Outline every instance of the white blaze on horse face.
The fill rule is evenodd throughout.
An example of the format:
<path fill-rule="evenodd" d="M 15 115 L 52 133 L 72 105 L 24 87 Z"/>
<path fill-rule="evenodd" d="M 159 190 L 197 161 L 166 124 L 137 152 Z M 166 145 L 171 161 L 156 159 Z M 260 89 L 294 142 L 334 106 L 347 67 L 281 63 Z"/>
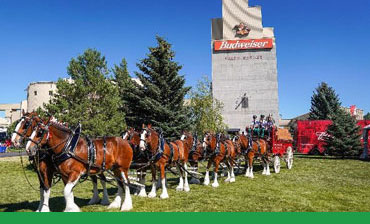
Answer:
<path fill-rule="evenodd" d="M 15 129 L 15 132 L 19 132 L 20 126 L 21 128 L 23 121 L 24 123 L 24 118 L 21 119 L 21 120 L 17 125 Z M 16 143 L 15 141 L 18 134 L 17 133 L 13 133 L 12 136 L 11 141 L 14 145 Z"/>
<path fill-rule="evenodd" d="M 141 151 L 145 150 L 145 139 L 147 131 L 145 130 L 144 130 L 141 135 L 140 140 L 140 145 L 139 145 L 141 150 L 143 150 Z"/>
<path fill-rule="evenodd" d="M 186 137 L 184 134 L 181 136 L 181 140 L 184 141 Z"/>
<path fill-rule="evenodd" d="M 126 131 L 122 138 L 126 140 L 128 136 L 128 133 Z"/>
<path fill-rule="evenodd" d="M 27 142 L 26 149 L 27 150 L 25 151 L 30 152 L 30 148 L 32 143 L 30 140 Z M 35 135 L 36 137 L 37 132 L 38 131 L 34 130 L 30 138 L 32 140 L 34 140 Z"/>
<path fill-rule="evenodd" d="M 208 138 L 204 137 L 203 142 L 203 148 L 206 148 L 206 139 Z"/>

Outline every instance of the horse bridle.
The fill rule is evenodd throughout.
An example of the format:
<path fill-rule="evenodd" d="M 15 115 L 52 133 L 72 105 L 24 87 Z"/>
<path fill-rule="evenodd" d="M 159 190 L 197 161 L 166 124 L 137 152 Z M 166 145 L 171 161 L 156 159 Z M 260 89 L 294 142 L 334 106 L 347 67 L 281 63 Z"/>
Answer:
<path fill-rule="evenodd" d="M 21 133 L 17 131 L 14 131 L 12 132 L 18 135 L 22 138 L 24 138 L 29 129 L 30 127 L 31 129 L 33 118 L 34 120 L 35 115 L 34 115 L 30 118 L 25 116 L 21 117 L 21 121 L 23 120 L 26 122 L 23 126 L 23 130 L 24 129 L 22 133 Z"/>

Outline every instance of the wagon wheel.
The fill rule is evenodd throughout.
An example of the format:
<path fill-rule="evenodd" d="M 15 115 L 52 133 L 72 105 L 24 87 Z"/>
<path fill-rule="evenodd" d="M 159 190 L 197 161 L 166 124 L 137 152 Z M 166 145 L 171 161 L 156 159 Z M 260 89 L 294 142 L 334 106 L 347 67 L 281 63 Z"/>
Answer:
<path fill-rule="evenodd" d="M 280 169 L 281 165 L 280 164 L 280 157 L 277 155 L 275 155 L 274 158 L 274 169 L 275 173 L 280 173 Z"/>
<path fill-rule="evenodd" d="M 286 161 L 287 169 L 292 169 L 293 163 L 293 151 L 292 147 L 288 147 L 287 149 L 286 156 Z"/>

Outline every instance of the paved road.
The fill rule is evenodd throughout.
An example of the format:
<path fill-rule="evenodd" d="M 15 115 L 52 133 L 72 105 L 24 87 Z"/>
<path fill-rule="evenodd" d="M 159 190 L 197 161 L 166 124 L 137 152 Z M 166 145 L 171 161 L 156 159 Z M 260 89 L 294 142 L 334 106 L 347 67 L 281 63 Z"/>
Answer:
<path fill-rule="evenodd" d="M 18 152 L 11 152 L 7 153 L 0 153 L 0 158 L 11 157 L 15 157 L 20 155 L 20 153 Z M 23 156 L 26 155 L 26 152 L 21 152 L 22 157 Z"/>

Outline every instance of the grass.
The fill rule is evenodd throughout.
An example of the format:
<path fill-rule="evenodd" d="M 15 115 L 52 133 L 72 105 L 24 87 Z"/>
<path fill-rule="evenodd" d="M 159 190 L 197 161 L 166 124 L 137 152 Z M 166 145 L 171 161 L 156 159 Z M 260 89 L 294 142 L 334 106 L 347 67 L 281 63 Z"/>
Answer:
<path fill-rule="evenodd" d="M 175 191 L 178 180 L 169 175 L 169 192 L 170 198 L 165 200 L 144 198 L 133 196 L 133 212 L 343 212 L 347 211 L 356 212 L 370 212 L 370 163 L 353 160 L 338 160 L 330 158 L 299 156 L 295 158 L 293 169 L 289 170 L 282 168 L 280 174 L 273 174 L 268 177 L 261 175 L 261 167 L 256 165 L 255 179 L 251 180 L 239 174 L 235 183 L 229 184 L 223 182 L 224 177 L 219 178 L 220 188 L 214 189 L 210 186 L 192 185 L 189 193 Z M 20 163 L 20 157 L 0 159 L 0 211 L 10 212 L 15 211 L 35 211 L 39 202 L 39 193 L 32 189 L 26 181 Z M 88 206 L 87 204 L 92 195 L 92 183 L 87 181 L 78 185 L 74 190 L 75 200 L 84 212 L 117 212 L 118 210 L 108 210 L 106 206 L 98 205 Z M 63 196 L 63 183 L 58 183 L 52 190 L 50 204 L 50 209 L 57 212 L 63 211 L 65 204 Z M 37 176 L 30 170 L 26 170 L 27 176 L 34 187 L 38 188 Z M 112 201 L 117 191 L 115 187 L 109 186 L 108 192 Z M 148 190 L 151 182 L 147 182 Z M 159 189 L 157 196 L 162 192 Z"/>

